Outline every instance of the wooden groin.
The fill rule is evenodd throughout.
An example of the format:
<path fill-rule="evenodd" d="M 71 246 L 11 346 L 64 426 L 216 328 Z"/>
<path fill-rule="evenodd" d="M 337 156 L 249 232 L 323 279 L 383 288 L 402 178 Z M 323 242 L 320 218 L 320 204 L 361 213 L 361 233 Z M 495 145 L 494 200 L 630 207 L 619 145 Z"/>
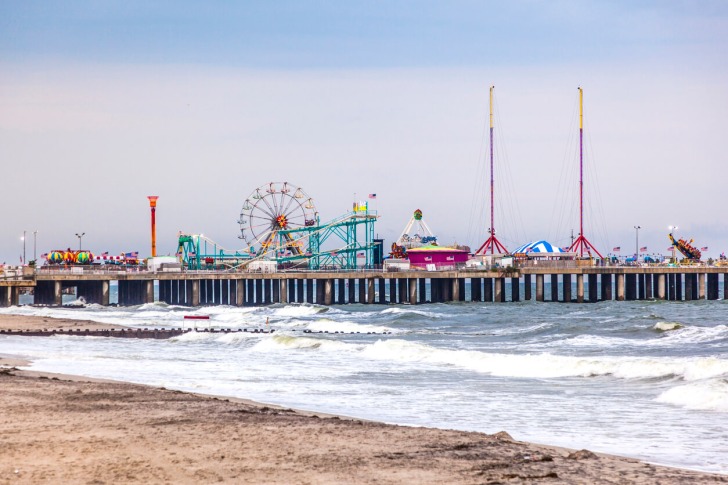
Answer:
<path fill-rule="evenodd" d="M 66 329 L 32 330 L 0 330 L 0 335 L 27 336 L 37 336 L 41 337 L 60 336 L 83 336 L 106 337 L 125 338 L 148 339 L 167 339 L 192 332 L 222 334 L 243 332 L 256 333 L 271 333 L 275 330 L 249 329 L 193 329 L 171 328 L 149 329 L 146 328 L 142 329 Z"/>

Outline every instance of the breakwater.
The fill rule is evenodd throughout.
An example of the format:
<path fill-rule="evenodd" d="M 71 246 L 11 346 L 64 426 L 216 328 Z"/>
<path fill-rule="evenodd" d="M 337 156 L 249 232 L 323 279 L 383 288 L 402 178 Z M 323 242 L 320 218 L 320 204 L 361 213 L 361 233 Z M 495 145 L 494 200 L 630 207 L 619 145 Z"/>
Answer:
<path fill-rule="evenodd" d="M 530 268 L 497 271 L 463 270 L 457 271 L 339 272 L 258 273 L 200 272 L 166 273 L 137 272 L 131 273 L 72 273 L 61 271 L 39 273 L 28 279 L 0 282 L 0 306 L 17 305 L 19 293 L 23 288 L 32 289 L 34 305 L 60 305 L 64 288 L 75 288 L 75 294 L 90 303 L 109 305 L 110 284 L 118 284 L 118 305 L 128 306 L 161 301 L 169 304 L 190 306 L 211 305 L 253 306 L 279 303 L 306 303 L 326 305 L 354 303 L 377 304 L 412 304 L 460 301 L 503 302 L 533 301 L 572 302 L 622 301 L 653 299 L 673 300 L 728 299 L 727 267 L 618 267 Z"/>

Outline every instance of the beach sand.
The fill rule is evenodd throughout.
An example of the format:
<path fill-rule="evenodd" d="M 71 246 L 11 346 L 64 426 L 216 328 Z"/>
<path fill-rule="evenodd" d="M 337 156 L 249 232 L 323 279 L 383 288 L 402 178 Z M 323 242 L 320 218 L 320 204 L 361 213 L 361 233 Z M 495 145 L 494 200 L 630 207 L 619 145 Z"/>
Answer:
<path fill-rule="evenodd" d="M 0 484 L 31 483 L 285 483 L 310 484 L 371 483 L 463 484 L 508 483 L 632 483 L 641 484 L 728 483 L 728 476 L 656 466 L 631 459 L 515 441 L 505 432 L 496 435 L 425 428 L 397 426 L 340 417 L 296 411 L 241 400 L 199 395 L 133 384 L 35 372 L 16 369 L 27 364 L 21 357 L 0 356 Z"/>
<path fill-rule="evenodd" d="M 121 329 L 126 327 L 95 322 L 86 320 L 62 318 L 57 318 L 37 316 L 2 314 L 0 317 L 0 330 L 12 330 L 29 331 L 70 329 L 75 330 L 86 330 Z"/>

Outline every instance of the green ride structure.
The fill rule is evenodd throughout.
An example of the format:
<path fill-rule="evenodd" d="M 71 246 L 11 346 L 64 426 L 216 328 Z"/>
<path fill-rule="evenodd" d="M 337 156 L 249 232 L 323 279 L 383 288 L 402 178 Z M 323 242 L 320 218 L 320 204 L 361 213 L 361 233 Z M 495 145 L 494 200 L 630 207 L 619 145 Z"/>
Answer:
<path fill-rule="evenodd" d="M 241 238 L 246 244 L 246 248 L 238 250 L 227 250 L 203 235 L 179 234 L 177 253 L 186 269 L 195 270 L 214 269 L 241 270 L 275 262 L 275 266 L 282 269 L 335 270 L 351 270 L 363 267 L 372 268 L 381 263 L 382 243 L 374 238 L 374 225 L 378 217 L 376 211 L 370 210 L 367 203 L 354 203 L 351 211 L 328 222 L 322 224 L 312 199 L 301 188 L 285 182 L 272 182 L 259 187 L 244 201 L 239 219 Z"/>

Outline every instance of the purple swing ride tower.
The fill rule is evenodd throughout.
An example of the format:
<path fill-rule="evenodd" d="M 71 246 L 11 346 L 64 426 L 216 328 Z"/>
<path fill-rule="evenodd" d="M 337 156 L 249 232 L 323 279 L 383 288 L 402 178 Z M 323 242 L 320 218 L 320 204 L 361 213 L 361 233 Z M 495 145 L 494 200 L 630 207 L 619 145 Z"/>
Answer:
<path fill-rule="evenodd" d="M 475 254 L 478 255 L 486 255 L 490 250 L 490 254 L 506 254 L 509 252 L 502 243 L 497 238 L 494 223 L 494 156 L 493 139 L 494 127 L 493 104 L 493 94 L 494 86 L 490 86 L 490 91 L 490 226 L 488 230 L 490 235 L 486 241 L 482 244 Z"/>

